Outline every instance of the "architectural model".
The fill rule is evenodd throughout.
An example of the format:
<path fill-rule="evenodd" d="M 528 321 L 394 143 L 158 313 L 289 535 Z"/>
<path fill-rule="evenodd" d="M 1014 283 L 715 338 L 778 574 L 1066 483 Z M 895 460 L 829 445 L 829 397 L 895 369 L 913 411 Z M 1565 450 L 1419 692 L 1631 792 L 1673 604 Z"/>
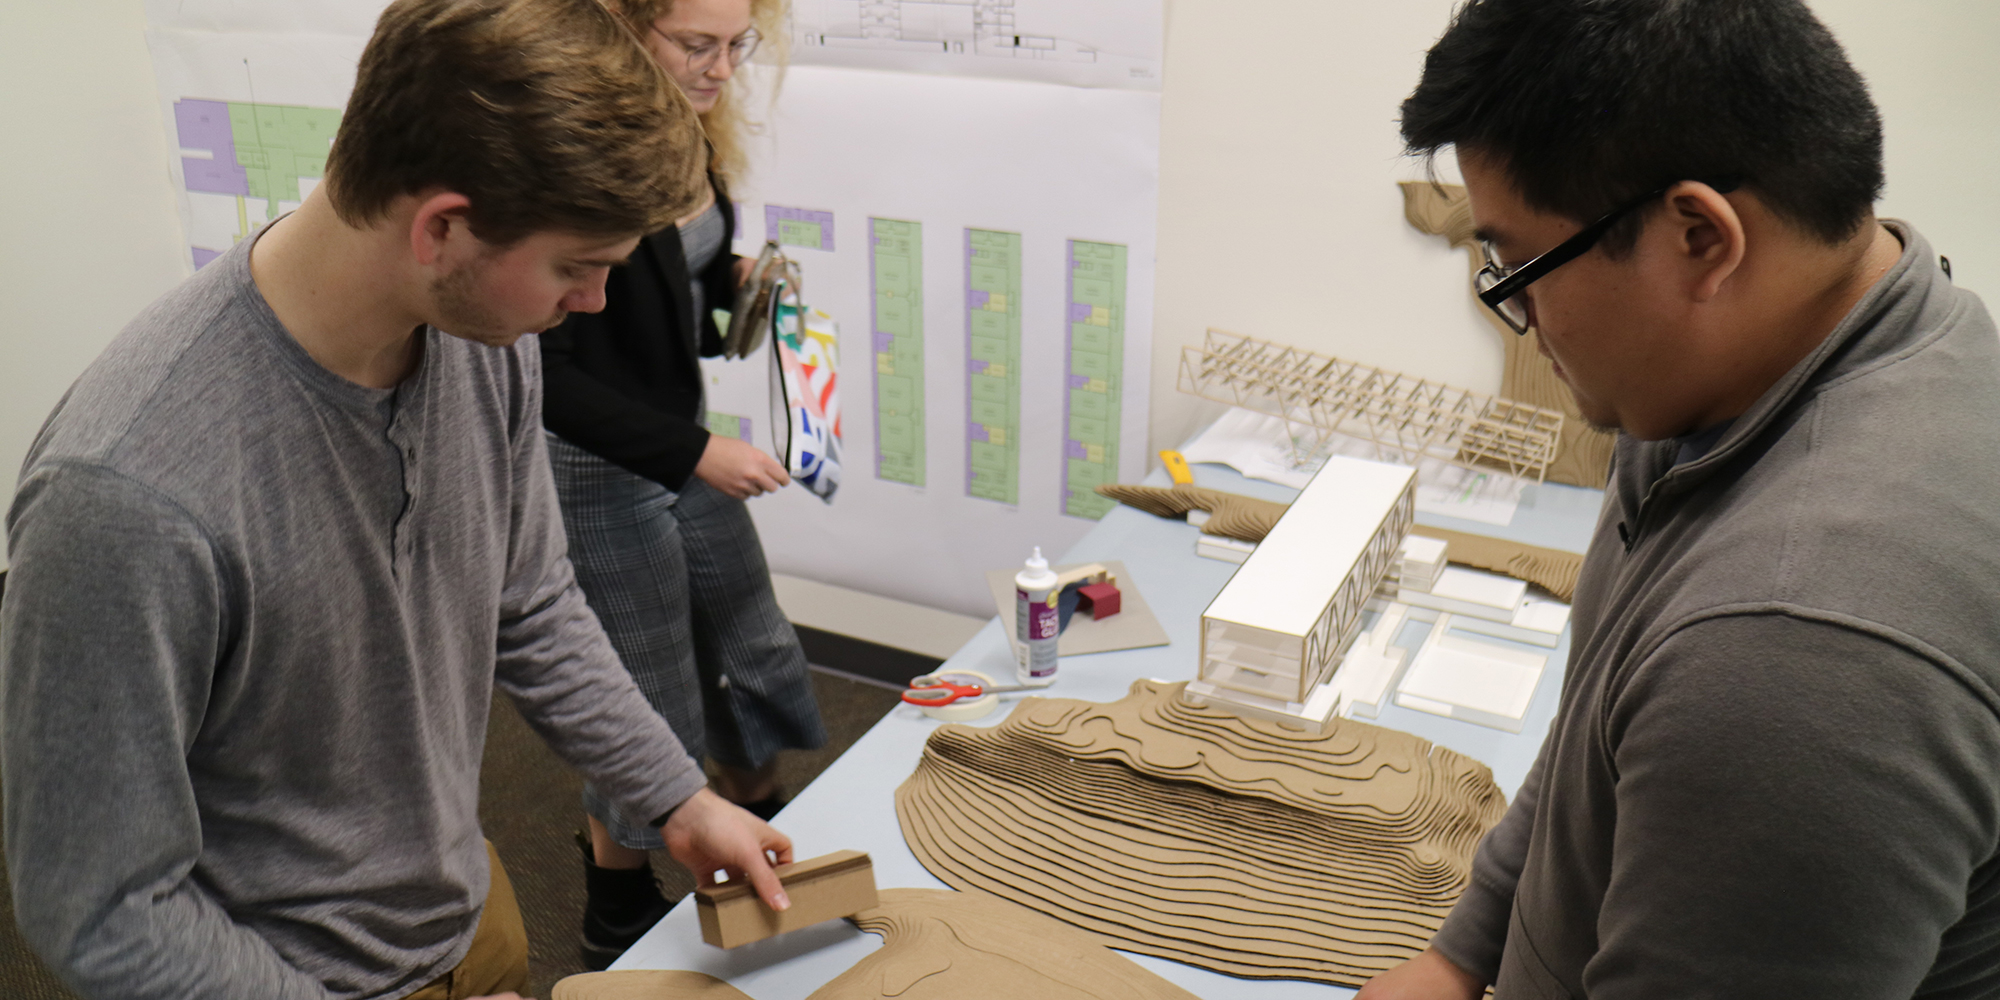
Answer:
<path fill-rule="evenodd" d="M 1555 376 L 1551 364 L 1536 348 L 1537 330 L 1518 336 L 1483 307 L 1478 310 L 1494 326 L 1505 349 L 1501 394 L 1508 398 L 1565 414 L 1556 456 L 1549 466 L 1547 476 L 1558 482 L 1594 488 L 1604 487 L 1614 439 L 1610 433 L 1592 428 L 1583 420 L 1571 393 Z M 1414 181 L 1400 182 L 1408 223 L 1423 233 L 1444 237 L 1451 245 L 1469 252 L 1469 279 L 1486 263 L 1474 233 L 1469 200 L 1463 186 Z"/>
<path fill-rule="evenodd" d="M 1208 536 L 1219 536 L 1253 544 L 1263 540 L 1290 505 L 1194 486 L 1159 487 L 1138 485 L 1107 484 L 1096 488 L 1100 494 L 1160 517 L 1187 518 Z M 1410 535 L 1425 538 L 1450 545 L 1451 561 L 1511 576 L 1546 589 L 1560 601 L 1570 601 L 1584 560 L 1581 554 L 1447 529 L 1411 524 Z M 1208 514 L 1206 521 L 1197 521 L 1200 511 Z"/>
<path fill-rule="evenodd" d="M 1303 462 L 1328 433 L 1344 434 L 1371 444 L 1378 460 L 1413 465 L 1430 458 L 1478 471 L 1497 471 L 1541 481 L 1558 452 L 1566 417 L 1559 411 L 1475 392 L 1211 328 L 1201 346 L 1183 348 L 1178 385 L 1181 392 L 1279 417 L 1286 422 Z"/>
<path fill-rule="evenodd" d="M 1333 456 L 1321 469 L 1205 610 L 1200 625 L 1198 680 L 1188 686 L 1187 696 L 1198 703 L 1212 700 L 1238 711 L 1318 729 L 1332 714 L 1338 701 L 1328 682 L 1362 625 L 1364 606 L 1380 586 L 1413 522 L 1416 473 L 1411 467 Z"/>
<path fill-rule="evenodd" d="M 1419 737 L 1340 719 L 1322 735 L 1185 703 L 1178 684 L 1140 680 L 1129 696 L 1109 705 L 1062 699 L 1026 699 L 996 728 L 944 725 L 931 736 L 916 772 L 897 792 L 897 810 L 907 843 L 927 869 L 954 888 L 985 890 L 1099 935 L 1119 949 L 1160 956 L 1237 977 L 1303 979 L 1353 987 L 1422 950 L 1465 886 L 1477 841 L 1502 815 L 1506 803 L 1485 765 Z"/>
<path fill-rule="evenodd" d="M 1194 1000 L 1194 996 L 1111 951 L 1101 938 L 1001 898 L 982 893 L 927 889 L 882 890 L 880 906 L 848 918 L 860 929 L 883 937 L 882 947 L 809 996 L 809 1000 L 983 1000 L 997 997 L 1042 1000 Z M 747 996 L 719 979 L 693 972 L 629 971 L 572 976 L 557 984 L 552 1000 L 748 1000 Z"/>

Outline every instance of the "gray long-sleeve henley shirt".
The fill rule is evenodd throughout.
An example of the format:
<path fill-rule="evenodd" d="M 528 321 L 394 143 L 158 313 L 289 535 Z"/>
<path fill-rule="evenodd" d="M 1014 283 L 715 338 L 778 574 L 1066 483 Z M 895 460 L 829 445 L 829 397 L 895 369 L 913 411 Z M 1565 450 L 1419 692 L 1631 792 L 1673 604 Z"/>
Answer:
<path fill-rule="evenodd" d="M 395 390 L 365 389 L 325 371 L 284 330 L 250 279 L 247 240 L 145 310 L 70 389 L 33 446 L 7 522 L 12 570 L 0 619 L 0 731 L 7 857 L 21 929 L 37 952 L 84 996 L 108 1000 L 389 998 L 404 995 L 451 968 L 465 952 L 487 894 L 489 869 L 475 809 L 491 691 L 497 682 L 549 744 L 640 821 L 664 813 L 702 787 L 704 777 L 624 673 L 572 578 L 540 430 L 539 358 L 534 337 L 499 350 L 426 329 L 420 368 Z"/>

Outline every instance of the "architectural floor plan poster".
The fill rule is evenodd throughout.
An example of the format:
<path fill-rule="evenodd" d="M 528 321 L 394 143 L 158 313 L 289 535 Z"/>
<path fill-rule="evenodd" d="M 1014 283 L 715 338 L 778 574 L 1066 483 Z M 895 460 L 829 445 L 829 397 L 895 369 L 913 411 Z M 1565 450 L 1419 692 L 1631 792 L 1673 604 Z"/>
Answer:
<path fill-rule="evenodd" d="M 793 63 L 1033 80 L 1083 86 L 1159 90 L 1163 47 L 1163 0 L 793 0 Z"/>
<path fill-rule="evenodd" d="M 774 570 L 982 616 L 991 613 L 982 574 L 1021 563 L 1033 545 L 1059 554 L 1111 506 L 1093 492 L 1097 482 L 1134 481 L 1144 473 L 1158 157 L 1158 96 L 1152 92 L 809 66 L 792 68 L 747 180 L 732 192 L 746 225 L 736 252 L 755 253 L 755 241 L 775 238 L 802 267 L 805 302 L 832 315 L 841 328 L 847 476 L 831 506 L 796 488 L 750 502 Z M 766 413 L 763 358 L 706 362 L 711 412 L 736 416 Z"/>
<path fill-rule="evenodd" d="M 170 145 L 169 169 L 181 211 L 189 267 L 200 267 L 273 218 L 296 207 L 320 180 L 366 37 L 299 32 L 228 32 L 154 27 L 148 33 Z"/>

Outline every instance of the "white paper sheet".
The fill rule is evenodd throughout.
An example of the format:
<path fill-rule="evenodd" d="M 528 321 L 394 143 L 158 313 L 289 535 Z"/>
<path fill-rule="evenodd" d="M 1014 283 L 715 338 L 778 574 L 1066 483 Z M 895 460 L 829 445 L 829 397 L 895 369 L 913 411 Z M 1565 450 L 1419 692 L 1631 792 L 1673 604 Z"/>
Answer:
<path fill-rule="evenodd" d="M 1030 80 L 1073 85 L 1159 91 L 1163 47 L 1163 0 L 913 0 L 793 0 L 793 63 Z"/>

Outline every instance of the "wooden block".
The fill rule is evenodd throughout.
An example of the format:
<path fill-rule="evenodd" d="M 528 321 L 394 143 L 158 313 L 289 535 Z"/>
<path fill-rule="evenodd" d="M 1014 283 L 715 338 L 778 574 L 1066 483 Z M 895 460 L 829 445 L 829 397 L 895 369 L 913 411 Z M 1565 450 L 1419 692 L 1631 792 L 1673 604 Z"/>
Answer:
<path fill-rule="evenodd" d="M 1088 610 L 1094 620 L 1102 620 L 1117 614 L 1120 609 L 1120 592 L 1116 586 L 1106 583 L 1083 585 L 1078 592 L 1082 602 L 1079 606 L 1079 610 Z"/>
<path fill-rule="evenodd" d="M 863 852 L 845 850 L 775 868 L 792 905 L 781 913 L 766 906 L 747 880 L 696 889 L 697 913 L 705 943 L 727 949 L 873 908 L 878 902 L 870 856 Z"/>

